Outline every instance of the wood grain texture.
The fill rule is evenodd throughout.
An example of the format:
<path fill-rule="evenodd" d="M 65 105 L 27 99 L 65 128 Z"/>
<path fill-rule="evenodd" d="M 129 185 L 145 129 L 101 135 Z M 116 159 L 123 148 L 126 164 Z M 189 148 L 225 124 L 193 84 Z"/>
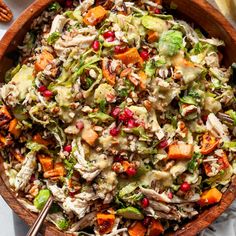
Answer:
<path fill-rule="evenodd" d="M 234 29 L 217 10 L 204 0 L 164 0 L 164 3 L 169 4 L 171 1 L 177 5 L 177 10 L 180 16 L 188 16 L 186 17 L 200 26 L 211 36 L 219 38 L 225 41 L 226 46 L 223 50 L 224 58 L 225 58 L 224 63 L 229 66 L 234 61 L 236 61 L 236 33 Z M 12 57 L 17 45 L 21 44 L 24 36 L 28 29 L 33 19 L 41 13 L 49 3 L 53 2 L 53 0 L 37 0 L 28 8 L 22 14 L 13 24 L 0 42 L 0 81 L 4 76 L 5 71 L 10 68 L 13 62 Z M 236 178 L 234 178 L 230 186 L 223 196 L 222 200 L 219 204 L 209 208 L 204 211 L 194 219 L 176 232 L 165 233 L 165 235 L 181 236 L 179 235 L 193 236 L 213 222 L 219 215 L 223 213 L 236 197 Z M 15 195 L 10 189 L 8 184 L 6 175 L 4 173 L 1 156 L 0 159 L 0 193 L 8 204 L 27 224 L 32 225 L 37 216 L 30 212 L 17 201 Z M 43 229 L 43 235 L 62 236 L 66 234 L 59 232 L 51 223 L 45 223 Z"/>

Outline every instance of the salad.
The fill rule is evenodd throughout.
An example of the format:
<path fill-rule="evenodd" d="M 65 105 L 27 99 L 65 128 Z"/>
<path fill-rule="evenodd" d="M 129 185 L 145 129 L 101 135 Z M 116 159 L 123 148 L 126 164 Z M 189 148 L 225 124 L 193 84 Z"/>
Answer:
<path fill-rule="evenodd" d="M 236 75 L 235 63 L 229 69 L 222 66 L 223 57 L 220 51 L 224 46 L 224 42 L 204 35 L 198 27 L 173 16 L 173 9 L 178 6 L 163 6 L 160 0 L 151 1 L 147 0 L 134 1 L 112 0 L 102 1 L 86 0 L 81 3 L 76 1 L 67 0 L 61 5 L 57 2 L 52 3 L 39 17 L 34 20 L 19 49 L 19 57 L 15 65 L 5 74 L 5 84 L 1 85 L 0 126 L 0 149 L 9 183 L 20 202 L 32 212 L 40 212 L 50 196 L 54 197 L 54 202 L 47 217 L 60 230 L 78 235 L 133 236 L 157 236 L 165 232 L 179 229 L 181 225 L 200 213 L 205 207 L 218 203 L 227 189 L 236 170 L 236 106 L 235 89 L 231 84 Z"/>

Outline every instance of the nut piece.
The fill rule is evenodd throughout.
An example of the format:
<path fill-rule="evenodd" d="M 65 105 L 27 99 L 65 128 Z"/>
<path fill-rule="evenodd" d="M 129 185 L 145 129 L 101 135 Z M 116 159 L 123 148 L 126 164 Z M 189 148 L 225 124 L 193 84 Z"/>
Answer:
<path fill-rule="evenodd" d="M 12 20 L 13 16 L 12 12 L 8 6 L 2 1 L 4 0 L 0 0 L 0 22 L 8 22 Z"/>

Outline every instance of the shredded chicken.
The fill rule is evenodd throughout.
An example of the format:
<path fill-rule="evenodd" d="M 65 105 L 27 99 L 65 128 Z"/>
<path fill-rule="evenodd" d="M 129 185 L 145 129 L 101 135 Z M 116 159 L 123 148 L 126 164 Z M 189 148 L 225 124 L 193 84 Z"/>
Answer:
<path fill-rule="evenodd" d="M 196 202 L 200 199 L 200 195 L 196 193 L 190 198 L 186 200 L 175 196 L 171 199 L 168 197 L 166 193 L 161 193 L 161 194 L 152 189 L 146 189 L 142 187 L 140 187 L 140 189 L 144 195 L 148 197 L 157 201 L 160 201 L 168 203 L 179 203 L 192 202 Z"/>
<path fill-rule="evenodd" d="M 16 191 L 21 190 L 23 190 L 29 182 L 30 178 L 34 172 L 35 169 L 37 164 L 36 165 L 36 160 L 35 153 L 29 153 L 25 158 L 24 162 L 23 162 L 21 170 L 20 170 L 16 176 L 15 183 L 15 187 Z"/>
<path fill-rule="evenodd" d="M 57 15 L 54 19 L 52 23 L 51 29 L 49 35 L 50 35 L 55 32 L 57 32 L 61 33 L 64 27 L 68 20 L 65 16 L 61 15 Z"/>
<path fill-rule="evenodd" d="M 207 130 L 209 130 L 214 136 L 222 138 L 223 141 L 225 142 L 229 142 L 230 140 L 228 133 L 228 130 L 226 126 L 220 122 L 220 120 L 212 113 L 211 112 L 208 116 L 208 118 L 206 124 Z"/>

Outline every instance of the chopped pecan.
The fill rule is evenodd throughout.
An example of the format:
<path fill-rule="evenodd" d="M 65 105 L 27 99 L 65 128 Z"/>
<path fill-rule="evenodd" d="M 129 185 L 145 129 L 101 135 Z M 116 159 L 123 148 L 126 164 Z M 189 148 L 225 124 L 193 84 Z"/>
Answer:
<path fill-rule="evenodd" d="M 12 12 L 8 6 L 1 0 L 0 1 L 0 22 L 10 22 L 12 20 L 13 16 Z"/>

